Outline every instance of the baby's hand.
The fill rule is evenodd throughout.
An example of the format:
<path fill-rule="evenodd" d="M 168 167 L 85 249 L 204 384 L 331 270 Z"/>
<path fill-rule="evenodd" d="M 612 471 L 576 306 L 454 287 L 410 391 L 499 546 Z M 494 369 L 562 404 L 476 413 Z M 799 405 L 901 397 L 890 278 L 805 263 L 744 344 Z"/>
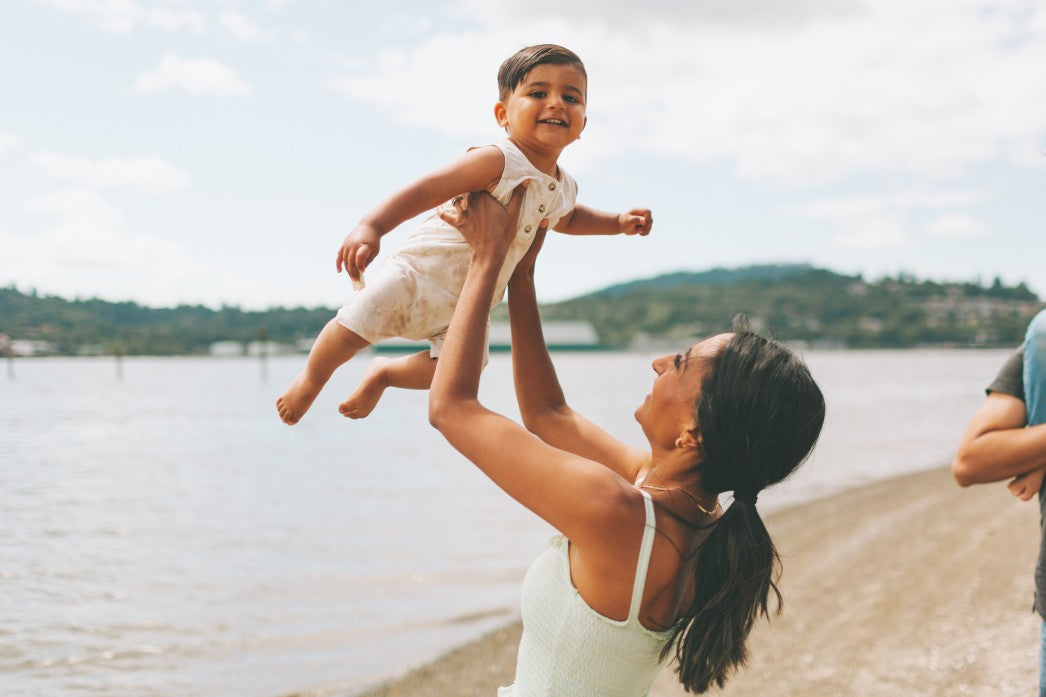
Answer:
<path fill-rule="evenodd" d="M 380 250 L 380 234 L 369 225 L 359 224 L 353 231 L 348 234 L 338 252 L 336 263 L 336 268 L 339 273 L 344 269 L 352 281 L 354 287 L 358 289 L 362 287 L 362 275 L 369 264 L 378 254 Z"/>
<path fill-rule="evenodd" d="M 1040 468 L 1021 475 L 1015 478 L 1008 484 L 1008 488 L 1011 494 L 1023 501 L 1027 501 L 1039 492 L 1046 472 L 1046 468 Z"/>
<path fill-rule="evenodd" d="M 618 219 L 620 232 L 627 235 L 633 235 L 638 234 L 642 236 L 646 236 L 650 233 L 652 226 L 652 215 L 650 209 L 633 209 L 625 213 L 620 214 Z"/>

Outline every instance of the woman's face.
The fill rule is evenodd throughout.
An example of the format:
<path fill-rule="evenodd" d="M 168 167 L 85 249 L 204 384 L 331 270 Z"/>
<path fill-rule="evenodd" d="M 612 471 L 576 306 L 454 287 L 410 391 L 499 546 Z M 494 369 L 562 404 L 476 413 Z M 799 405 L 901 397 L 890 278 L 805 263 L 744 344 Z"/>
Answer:
<path fill-rule="evenodd" d="M 668 448 L 686 431 L 690 431 L 698 426 L 695 421 L 695 407 L 702 381 L 710 368 L 712 360 L 730 339 L 732 334 L 726 333 L 707 338 L 684 352 L 662 356 L 652 361 L 652 368 L 657 375 L 650 392 L 634 414 L 652 445 L 660 444 Z"/>

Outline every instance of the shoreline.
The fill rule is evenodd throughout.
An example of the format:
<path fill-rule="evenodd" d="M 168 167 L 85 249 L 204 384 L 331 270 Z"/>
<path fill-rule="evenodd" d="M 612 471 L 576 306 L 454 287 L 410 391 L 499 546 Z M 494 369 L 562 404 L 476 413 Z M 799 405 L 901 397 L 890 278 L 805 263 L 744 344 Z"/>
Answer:
<path fill-rule="evenodd" d="M 768 513 L 764 519 L 782 558 L 783 572 L 779 585 L 784 598 L 783 612 L 770 623 L 758 621 L 748 643 L 750 658 L 747 668 L 729 678 L 724 688 L 707 693 L 726 696 L 773 696 L 903 695 L 907 697 L 965 694 L 1021 695 L 1032 693 L 1037 684 L 1040 620 L 1031 610 L 1034 566 L 1039 534 L 1037 504 L 1011 498 L 1002 483 L 960 489 L 944 467 L 867 484 Z M 385 682 L 340 697 L 495 696 L 497 687 L 511 683 L 521 627 L 518 619 Z M 684 697 L 685 693 L 669 667 L 656 680 L 649 697 Z"/>

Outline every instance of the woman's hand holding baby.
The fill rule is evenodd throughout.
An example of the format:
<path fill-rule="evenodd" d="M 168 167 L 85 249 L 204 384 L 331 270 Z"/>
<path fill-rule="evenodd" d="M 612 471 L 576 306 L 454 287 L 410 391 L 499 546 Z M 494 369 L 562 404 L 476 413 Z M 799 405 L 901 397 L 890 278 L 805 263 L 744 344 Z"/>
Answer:
<path fill-rule="evenodd" d="M 503 206 L 487 192 L 477 192 L 457 196 L 441 206 L 437 210 L 439 217 L 444 221 L 457 229 L 471 246 L 474 259 L 496 259 L 499 263 L 503 260 L 516 233 L 517 222 L 525 188 L 521 185 L 515 189 L 507 207 Z"/>

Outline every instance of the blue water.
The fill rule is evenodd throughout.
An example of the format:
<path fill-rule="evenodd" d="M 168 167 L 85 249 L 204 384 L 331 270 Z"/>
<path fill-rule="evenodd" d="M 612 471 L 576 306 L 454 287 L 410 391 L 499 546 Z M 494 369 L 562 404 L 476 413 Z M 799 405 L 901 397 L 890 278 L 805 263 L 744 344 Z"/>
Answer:
<path fill-rule="evenodd" d="M 344 367 L 298 427 L 284 427 L 274 415 L 273 400 L 304 362 L 296 356 L 260 363 L 255 359 L 56 359 L 18 360 L 0 381 L 0 694 L 7 696 L 207 695 L 271 697 L 293 693 L 346 694 L 430 657 L 515 616 L 522 574 L 553 531 L 498 490 L 427 426 L 425 393 L 391 391 L 366 421 L 346 421 L 335 410 L 363 373 L 365 359 Z M 759 500 L 766 509 L 838 491 L 846 486 L 946 463 L 969 416 L 1007 352 L 999 351 L 810 352 L 809 361 L 828 398 L 828 419 L 819 449 L 799 476 Z M 650 389 L 649 356 L 624 353 L 556 354 L 566 393 L 576 408 L 630 443 L 643 444 L 631 414 Z M 508 356 L 495 354 L 484 375 L 481 396 L 489 406 L 515 416 Z"/>

